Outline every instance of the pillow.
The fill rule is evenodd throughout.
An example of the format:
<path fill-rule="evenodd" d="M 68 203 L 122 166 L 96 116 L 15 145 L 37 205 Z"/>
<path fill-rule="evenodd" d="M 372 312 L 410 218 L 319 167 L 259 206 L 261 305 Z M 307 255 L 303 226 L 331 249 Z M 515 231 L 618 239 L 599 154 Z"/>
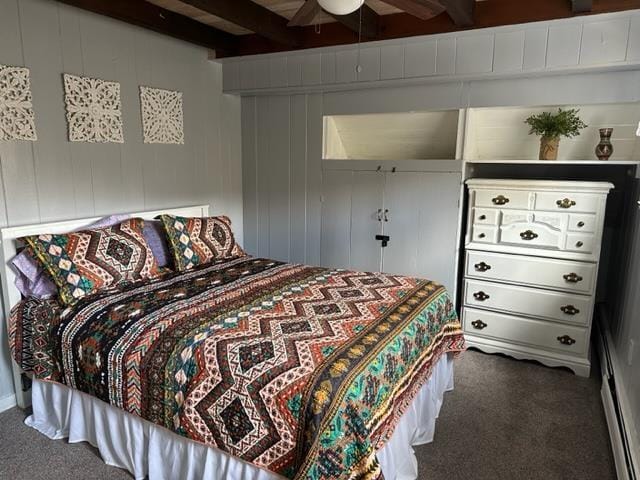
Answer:
<path fill-rule="evenodd" d="M 24 297 L 47 298 L 57 294 L 57 287 L 48 277 L 36 259 L 30 254 L 30 250 L 26 248 L 16 255 L 10 263 L 16 275 L 14 283 Z M 131 217 L 126 214 L 119 214 L 105 217 L 92 224 L 84 228 L 96 228 L 115 225 Z"/>
<path fill-rule="evenodd" d="M 143 232 L 144 220 L 135 218 L 110 227 L 97 229 L 89 229 L 69 234 L 43 234 L 24 238 L 40 262 L 46 269 L 58 287 L 61 301 L 67 305 L 72 305 L 82 298 L 93 293 L 125 283 L 156 277 L 159 273 L 157 263 L 150 248 L 144 239 Z"/>
<path fill-rule="evenodd" d="M 170 262 L 170 255 L 165 233 L 161 221 L 150 220 L 152 221 L 145 221 L 143 232 L 143 234 L 147 243 L 151 249 L 159 267 L 167 267 Z"/>
<path fill-rule="evenodd" d="M 172 252 L 176 270 L 181 271 L 188 270 L 198 265 L 205 264 L 217 259 L 224 259 L 247 255 L 236 242 L 231 227 L 231 220 L 225 216 L 198 218 L 190 218 L 167 215 L 159 216 L 165 230 Z"/>

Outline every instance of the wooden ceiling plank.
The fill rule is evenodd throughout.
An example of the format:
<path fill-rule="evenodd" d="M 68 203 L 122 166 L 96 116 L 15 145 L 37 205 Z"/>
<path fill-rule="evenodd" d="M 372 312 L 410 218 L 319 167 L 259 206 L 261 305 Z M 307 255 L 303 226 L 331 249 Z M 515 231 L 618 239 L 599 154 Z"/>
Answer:
<path fill-rule="evenodd" d="M 142 27 L 179 39 L 215 50 L 219 55 L 229 55 L 234 53 L 237 45 L 237 37 L 184 16 L 142 0 L 57 0 L 66 4 Z"/>
<path fill-rule="evenodd" d="M 306 0 L 304 3 L 287 24 L 289 26 L 306 26 L 311 24 L 316 17 L 322 10 L 322 9 L 317 0 Z"/>
<path fill-rule="evenodd" d="M 224 19 L 276 42 L 289 46 L 298 46 L 300 41 L 296 30 L 287 28 L 287 19 L 276 14 L 270 10 L 249 0 L 180 0 L 183 2 L 206 12 Z"/>
<path fill-rule="evenodd" d="M 362 36 L 369 39 L 374 39 L 378 37 L 379 29 L 379 15 L 372 9 L 365 4 L 358 10 L 348 15 L 332 15 L 337 21 L 357 34 L 360 30 L 360 12 L 362 12 L 361 27 Z"/>
<path fill-rule="evenodd" d="M 449 15 L 457 27 L 469 27 L 474 25 L 474 17 L 476 2 L 476 0 L 441 0 L 441 2 L 446 8 Z"/>
<path fill-rule="evenodd" d="M 393 6 L 411 15 L 424 20 L 428 20 L 444 12 L 446 9 L 439 1 L 431 0 L 380 0 L 385 3 Z"/>
<path fill-rule="evenodd" d="M 593 7 L 593 0 L 571 0 L 572 12 L 575 13 L 585 13 L 591 11 Z"/>

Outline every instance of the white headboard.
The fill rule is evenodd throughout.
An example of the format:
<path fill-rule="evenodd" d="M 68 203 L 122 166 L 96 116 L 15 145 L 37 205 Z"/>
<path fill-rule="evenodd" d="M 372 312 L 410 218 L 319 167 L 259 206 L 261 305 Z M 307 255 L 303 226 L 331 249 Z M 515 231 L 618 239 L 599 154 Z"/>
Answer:
<path fill-rule="evenodd" d="M 66 233 L 83 228 L 99 220 L 104 217 L 87 218 L 47 223 L 34 224 L 0 229 L 0 263 L 2 271 L 1 280 L 3 304 L 5 319 L 8 319 L 11 308 L 21 300 L 21 295 L 14 283 L 15 274 L 9 263 L 17 253 L 17 239 L 25 236 L 49 233 Z M 130 213 L 131 216 L 150 220 L 161 214 L 169 214 L 188 217 L 205 217 L 209 215 L 209 204 L 183 207 Z M 27 400 L 21 396 L 19 371 L 13 361 L 14 371 L 14 380 L 18 403 L 23 407 Z"/>

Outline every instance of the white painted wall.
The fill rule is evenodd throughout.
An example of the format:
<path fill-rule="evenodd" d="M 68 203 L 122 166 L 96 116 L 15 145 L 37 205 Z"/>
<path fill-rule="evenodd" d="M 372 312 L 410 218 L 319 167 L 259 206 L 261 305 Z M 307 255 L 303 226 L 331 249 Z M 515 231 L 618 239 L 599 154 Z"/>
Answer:
<path fill-rule="evenodd" d="M 30 67 L 38 142 L 0 142 L 0 227 L 174 206 L 209 203 L 214 214 L 225 213 L 231 217 L 240 242 L 242 242 L 242 198 L 240 120 L 240 98 L 222 94 L 222 65 L 207 60 L 207 50 L 177 40 L 49 0 L 0 0 L 0 64 Z M 125 144 L 72 144 L 67 141 L 62 78 L 62 72 L 98 77 L 121 83 Z M 138 85 L 144 85 L 183 91 L 185 145 L 145 145 L 142 141 Z M 0 408 L 12 401 L 13 392 L 5 324 L 2 320 L 0 330 Z"/>

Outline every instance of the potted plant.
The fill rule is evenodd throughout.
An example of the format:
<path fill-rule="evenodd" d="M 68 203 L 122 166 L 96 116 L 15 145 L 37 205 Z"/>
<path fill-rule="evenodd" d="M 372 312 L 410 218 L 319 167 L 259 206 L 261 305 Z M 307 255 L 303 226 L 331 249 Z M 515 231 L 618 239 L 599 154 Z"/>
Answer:
<path fill-rule="evenodd" d="M 588 127 L 577 115 L 580 110 L 574 109 L 564 110 L 561 107 L 556 114 L 549 112 L 544 112 L 537 115 L 533 115 L 526 119 L 525 123 L 531 127 L 529 134 L 541 135 L 541 141 L 539 157 L 540 160 L 556 160 L 557 156 L 560 137 L 564 136 L 569 138 L 574 137 L 580 134 L 580 130 Z"/>

